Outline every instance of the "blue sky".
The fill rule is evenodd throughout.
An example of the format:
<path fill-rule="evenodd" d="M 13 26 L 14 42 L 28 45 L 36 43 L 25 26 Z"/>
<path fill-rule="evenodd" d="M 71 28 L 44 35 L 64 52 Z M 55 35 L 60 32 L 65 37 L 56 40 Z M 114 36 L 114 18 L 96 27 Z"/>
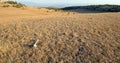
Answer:
<path fill-rule="evenodd" d="M 12 0 L 15 1 L 20 2 L 30 6 L 44 7 L 53 7 L 51 6 L 55 7 L 59 7 L 72 6 L 86 5 L 95 5 L 99 4 L 97 5 L 102 4 L 111 4 L 120 5 L 120 0 Z"/>

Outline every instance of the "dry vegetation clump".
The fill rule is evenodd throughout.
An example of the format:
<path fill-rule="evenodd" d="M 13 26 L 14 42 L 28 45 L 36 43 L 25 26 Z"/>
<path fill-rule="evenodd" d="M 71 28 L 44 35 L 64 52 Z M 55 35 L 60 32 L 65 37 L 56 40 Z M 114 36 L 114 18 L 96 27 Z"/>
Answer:
<path fill-rule="evenodd" d="M 51 15 L 45 18 L 41 19 L 33 19 L 29 20 L 23 19 L 25 20 L 8 21 L 6 22 L 0 21 L 0 63 L 119 63 L 120 61 L 120 20 L 119 16 L 120 17 L 119 13 L 107 13 L 105 14 L 71 14 L 62 16 L 58 14 L 56 15 L 58 16 Z M 35 41 L 39 40 L 36 48 L 32 46 L 31 45 L 32 42 L 37 42 Z"/>
<path fill-rule="evenodd" d="M 50 10 L 54 10 L 55 12 L 59 11 L 63 11 L 61 9 L 57 8 L 46 8 Z"/>
<path fill-rule="evenodd" d="M 14 1 L 2 1 L 4 2 L 0 2 L 0 4 L 3 4 L 1 5 L 0 6 L 3 7 L 14 7 L 18 8 L 25 7 L 25 5 L 20 3 L 18 3 Z"/>

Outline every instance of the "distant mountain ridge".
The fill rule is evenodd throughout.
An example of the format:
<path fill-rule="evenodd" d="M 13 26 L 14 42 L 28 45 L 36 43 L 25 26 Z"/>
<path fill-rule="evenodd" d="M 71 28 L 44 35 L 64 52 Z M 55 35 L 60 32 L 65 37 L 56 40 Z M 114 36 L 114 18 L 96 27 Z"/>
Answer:
<path fill-rule="evenodd" d="M 120 12 L 120 5 L 91 5 L 87 6 L 74 6 L 62 8 L 62 10 L 75 11 L 79 12 L 80 11 L 82 10 L 85 11 L 83 10 L 92 11 L 105 12 Z"/>

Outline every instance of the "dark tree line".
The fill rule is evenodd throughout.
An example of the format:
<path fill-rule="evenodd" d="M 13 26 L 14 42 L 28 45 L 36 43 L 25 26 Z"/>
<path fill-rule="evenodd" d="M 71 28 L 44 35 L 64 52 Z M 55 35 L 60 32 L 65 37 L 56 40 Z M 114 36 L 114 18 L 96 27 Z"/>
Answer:
<path fill-rule="evenodd" d="M 85 9 L 94 11 L 98 11 L 111 12 L 120 12 L 120 6 L 118 5 L 91 5 L 87 6 L 79 6 L 67 7 L 61 9 L 64 10 L 70 10 L 81 9 Z"/>

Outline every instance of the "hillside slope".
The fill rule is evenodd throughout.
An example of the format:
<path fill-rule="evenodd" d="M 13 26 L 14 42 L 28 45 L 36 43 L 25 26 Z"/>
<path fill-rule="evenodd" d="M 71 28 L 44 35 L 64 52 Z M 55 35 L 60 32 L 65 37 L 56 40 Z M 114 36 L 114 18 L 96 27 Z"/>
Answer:
<path fill-rule="evenodd" d="M 119 63 L 120 61 L 120 13 L 95 13 L 91 13 L 87 14 L 87 13 L 82 14 L 78 13 L 73 13 L 61 11 L 57 11 L 45 9 L 41 9 L 27 8 L 23 9 L 13 8 L 0 8 L 0 63 Z M 31 46 L 30 44 L 37 41 L 38 41 L 37 46 L 38 47 Z"/>

